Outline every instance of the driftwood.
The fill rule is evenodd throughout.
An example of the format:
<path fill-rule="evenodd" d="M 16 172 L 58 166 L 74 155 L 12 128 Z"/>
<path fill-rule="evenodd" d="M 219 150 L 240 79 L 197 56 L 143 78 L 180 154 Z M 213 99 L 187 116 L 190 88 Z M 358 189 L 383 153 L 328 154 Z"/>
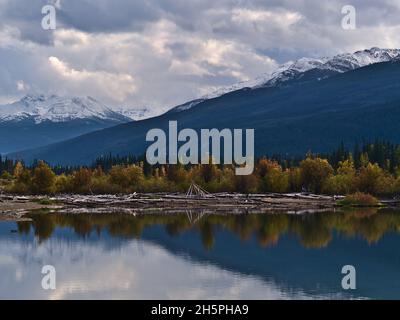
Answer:
<path fill-rule="evenodd" d="M 184 213 L 188 210 L 195 212 L 199 212 L 203 210 L 207 210 L 211 212 L 232 214 L 241 213 L 263 213 L 279 211 L 283 211 L 291 213 L 302 213 L 314 211 L 331 210 L 335 207 L 337 197 L 295 193 L 291 194 L 275 194 L 277 193 L 257 194 L 219 193 L 210 195 L 205 193 L 200 196 L 183 194 L 154 193 L 150 194 L 135 193 L 131 194 L 103 195 L 83 195 L 71 194 L 57 195 L 49 198 L 41 196 L 24 196 L 0 195 L 0 200 L 22 203 L 35 202 L 45 199 L 53 203 L 58 205 L 57 211 L 61 212 L 78 213 L 109 213 L 116 212 L 133 214 L 160 213 L 170 214 L 175 213 Z"/>
<path fill-rule="evenodd" d="M 81 211 L 82 208 L 98 209 L 98 211 L 125 211 L 135 213 L 157 211 L 170 212 L 168 211 L 197 210 L 209 209 L 214 211 L 237 212 L 245 213 L 248 212 L 270 212 L 276 210 L 294 211 L 307 210 L 317 210 L 335 207 L 335 200 L 331 197 L 311 195 L 293 194 L 277 195 L 279 194 L 258 194 L 254 195 L 221 193 L 212 195 L 212 197 L 207 196 L 197 197 L 189 197 L 185 194 L 173 194 L 154 194 L 109 195 L 59 195 L 48 199 L 61 204 L 68 209 Z"/>

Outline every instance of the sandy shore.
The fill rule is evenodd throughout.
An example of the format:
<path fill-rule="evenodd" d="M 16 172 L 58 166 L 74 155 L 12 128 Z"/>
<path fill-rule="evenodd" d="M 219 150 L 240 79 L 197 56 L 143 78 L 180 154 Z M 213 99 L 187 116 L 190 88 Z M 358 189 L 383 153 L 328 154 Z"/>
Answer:
<path fill-rule="evenodd" d="M 0 198 L 0 221 L 21 221 L 28 220 L 23 216 L 28 212 L 33 210 L 46 209 L 56 209 L 61 208 L 60 206 L 50 205 L 41 204 L 30 199 L 8 197 L 8 199 Z"/>

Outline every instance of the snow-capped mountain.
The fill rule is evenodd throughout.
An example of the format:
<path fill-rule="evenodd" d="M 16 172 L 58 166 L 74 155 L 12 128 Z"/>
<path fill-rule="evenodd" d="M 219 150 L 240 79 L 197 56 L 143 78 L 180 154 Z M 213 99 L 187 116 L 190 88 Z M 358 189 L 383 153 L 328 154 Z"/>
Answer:
<path fill-rule="evenodd" d="M 358 51 L 354 53 L 347 53 L 341 54 L 331 57 L 325 57 L 317 59 L 309 58 L 302 58 L 293 62 L 291 61 L 280 66 L 275 72 L 262 75 L 253 80 L 237 83 L 227 87 L 223 87 L 198 99 L 189 102 L 176 107 L 170 111 L 177 112 L 189 109 L 206 100 L 219 97 L 230 92 L 246 88 L 272 87 L 280 85 L 291 80 L 298 79 L 306 72 L 312 70 L 324 71 L 328 75 L 347 72 L 353 70 L 372 64 L 391 61 L 400 57 L 400 49 L 382 49 L 374 47 L 374 48 Z"/>
<path fill-rule="evenodd" d="M 93 98 L 89 97 L 62 97 L 55 95 L 31 95 L 24 96 L 21 100 L 5 105 L 0 105 L 0 153 L 3 153 L 42 146 L 58 142 L 67 139 L 77 137 L 83 134 L 125 123 L 132 121 L 131 117 L 120 112 L 116 111 Z"/>
<path fill-rule="evenodd" d="M 275 72 L 271 76 L 267 76 L 259 79 L 256 85 L 251 87 L 258 87 L 262 86 L 266 87 L 270 86 L 274 86 L 296 78 L 303 73 L 313 69 L 331 72 L 329 74 L 342 73 L 357 69 L 365 66 L 377 63 L 390 61 L 396 58 L 400 55 L 400 49 L 385 49 L 374 48 L 352 53 L 339 54 L 331 58 L 326 57 L 319 59 L 315 59 L 303 58 L 296 61 L 294 63 L 290 62 L 283 65 Z"/>
<path fill-rule="evenodd" d="M 109 107 L 95 99 L 91 97 L 62 97 L 55 95 L 46 96 L 44 95 L 34 95 L 30 94 L 25 96 L 21 100 L 5 105 L 0 105 L 0 122 L 11 121 L 20 121 L 29 119 L 33 120 L 37 124 L 45 121 L 58 122 L 64 122 L 79 119 L 90 119 L 113 120 L 120 122 L 136 121 L 145 119 L 158 115 L 150 109 L 143 107 L 138 108 L 124 107 Z"/>
<path fill-rule="evenodd" d="M 78 119 L 94 119 L 121 122 L 127 122 L 131 119 L 115 111 L 91 97 L 62 97 L 54 95 L 49 96 L 41 95 L 27 95 L 20 100 L 10 104 L 0 106 L 0 122 L 11 121 L 33 120 L 37 124 L 47 121 L 58 123 L 70 121 Z"/>
<path fill-rule="evenodd" d="M 328 154 L 342 143 L 350 148 L 358 141 L 386 140 L 394 144 L 400 143 L 400 137 L 398 133 L 398 124 L 400 120 L 400 84 L 398 80 L 400 72 L 400 59 L 387 62 L 377 63 L 329 77 L 330 72 L 307 71 L 299 81 L 290 82 L 275 88 L 244 89 L 210 100 L 179 114 L 168 113 L 149 121 L 133 122 L 94 132 L 47 147 L 8 155 L 10 157 L 22 159 L 28 162 L 38 159 L 44 159 L 50 163 L 70 165 L 91 164 L 92 160 L 102 155 L 111 153 L 119 156 L 132 155 L 140 156 L 144 154 L 149 144 L 146 140 L 147 132 L 153 128 L 166 128 L 169 121 L 179 120 L 179 128 L 191 128 L 200 133 L 202 128 L 232 129 L 239 128 L 252 128 L 256 132 L 254 143 L 256 157 L 275 154 L 290 157 L 304 156 L 308 152 L 320 154 Z M 319 82 L 319 77 L 327 74 L 327 79 Z"/>

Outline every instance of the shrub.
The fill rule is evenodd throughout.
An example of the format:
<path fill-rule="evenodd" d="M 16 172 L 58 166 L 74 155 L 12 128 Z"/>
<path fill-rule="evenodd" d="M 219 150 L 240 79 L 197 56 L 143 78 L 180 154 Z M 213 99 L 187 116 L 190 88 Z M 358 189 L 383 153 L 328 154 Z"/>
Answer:
<path fill-rule="evenodd" d="M 10 180 L 12 179 L 12 175 L 7 171 L 3 171 L 0 178 L 6 180 Z"/>
<path fill-rule="evenodd" d="M 15 182 L 5 186 L 4 190 L 7 192 L 9 192 L 15 194 L 30 194 L 31 192 L 30 187 L 27 185 L 19 182 Z"/>
<path fill-rule="evenodd" d="M 368 207 L 379 206 L 380 204 L 379 200 L 373 196 L 372 195 L 359 192 L 349 195 L 347 195 L 345 199 L 339 202 L 340 205 L 345 206 L 349 206 Z"/>

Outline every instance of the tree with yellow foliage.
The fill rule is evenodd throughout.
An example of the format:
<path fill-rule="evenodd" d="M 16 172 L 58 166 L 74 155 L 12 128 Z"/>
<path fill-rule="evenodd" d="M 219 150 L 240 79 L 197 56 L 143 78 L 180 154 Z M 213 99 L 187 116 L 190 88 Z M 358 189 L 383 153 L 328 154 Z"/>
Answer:
<path fill-rule="evenodd" d="M 55 190 L 54 185 L 55 187 L 55 181 L 56 175 L 48 165 L 44 161 L 40 161 L 36 167 L 33 172 L 32 183 L 33 192 L 41 194 L 52 194 Z"/>
<path fill-rule="evenodd" d="M 337 194 L 344 195 L 349 194 L 355 192 L 357 187 L 356 184 L 356 170 L 354 166 L 354 163 L 351 157 L 344 161 L 339 162 L 339 166 L 337 170 L 337 174 L 329 177 L 326 181 L 323 187 L 323 191 L 330 194 Z"/>
<path fill-rule="evenodd" d="M 329 177 L 335 172 L 332 167 L 326 159 L 308 157 L 307 159 L 303 160 L 300 164 L 302 184 L 308 190 L 316 193 L 320 193 L 324 184 Z"/>

